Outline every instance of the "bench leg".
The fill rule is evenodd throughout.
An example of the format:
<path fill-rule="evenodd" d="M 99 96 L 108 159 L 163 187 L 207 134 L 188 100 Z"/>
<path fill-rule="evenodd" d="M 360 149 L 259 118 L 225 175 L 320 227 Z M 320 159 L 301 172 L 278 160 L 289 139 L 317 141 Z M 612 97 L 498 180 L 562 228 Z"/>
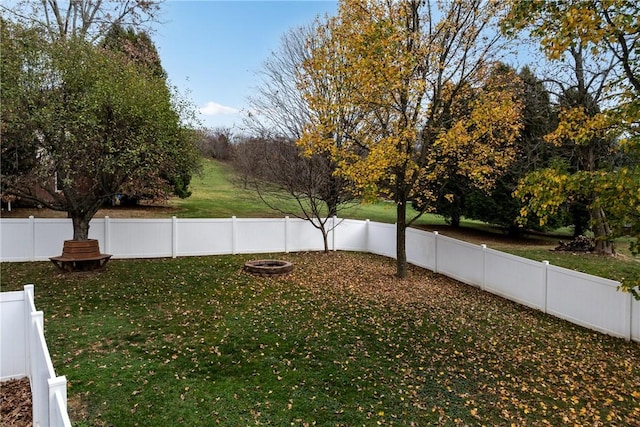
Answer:
<path fill-rule="evenodd" d="M 51 259 L 52 263 L 59 269 L 63 272 L 88 272 L 98 270 L 104 268 L 104 267 L 111 257 L 105 257 L 105 258 L 90 260 L 69 260 Z"/>

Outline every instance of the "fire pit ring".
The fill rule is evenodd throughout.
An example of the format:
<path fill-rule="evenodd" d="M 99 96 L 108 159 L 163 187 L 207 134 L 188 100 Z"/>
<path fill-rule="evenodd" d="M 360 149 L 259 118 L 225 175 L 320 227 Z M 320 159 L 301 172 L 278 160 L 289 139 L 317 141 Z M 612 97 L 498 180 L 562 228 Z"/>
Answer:
<path fill-rule="evenodd" d="M 265 259 L 263 260 L 257 260 L 247 261 L 244 266 L 244 271 L 252 274 L 264 276 L 274 276 L 286 274 L 293 270 L 293 264 L 287 261 L 270 259 Z"/>

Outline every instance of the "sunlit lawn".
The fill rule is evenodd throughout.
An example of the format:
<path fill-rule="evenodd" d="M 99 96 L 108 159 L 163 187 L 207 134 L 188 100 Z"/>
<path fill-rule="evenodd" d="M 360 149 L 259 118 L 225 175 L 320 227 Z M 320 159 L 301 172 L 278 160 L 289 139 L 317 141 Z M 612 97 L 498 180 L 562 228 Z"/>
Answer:
<path fill-rule="evenodd" d="M 640 345 L 592 332 L 414 267 L 408 280 L 399 281 L 393 277 L 394 261 L 370 255 L 345 253 L 274 255 L 295 262 L 295 272 L 283 278 L 256 278 L 240 271 L 248 256 L 227 256 L 150 260 L 112 260 L 101 274 L 60 275 L 50 263 L 2 263 L 1 285 L 3 290 L 19 289 L 25 283 L 35 283 L 37 307 L 45 312 L 47 340 L 58 375 L 67 375 L 70 411 L 75 426 L 175 426 L 318 425 L 322 426 L 391 425 L 640 425 Z"/>

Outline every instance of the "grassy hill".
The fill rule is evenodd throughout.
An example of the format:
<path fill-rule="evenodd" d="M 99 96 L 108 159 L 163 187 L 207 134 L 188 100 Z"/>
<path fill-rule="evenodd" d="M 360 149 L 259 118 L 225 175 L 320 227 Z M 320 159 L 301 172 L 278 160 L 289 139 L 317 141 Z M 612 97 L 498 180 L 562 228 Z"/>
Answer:
<path fill-rule="evenodd" d="M 190 187 L 192 194 L 188 199 L 172 199 L 168 204 L 176 209 L 175 214 L 180 217 L 191 218 L 216 217 L 283 217 L 282 213 L 272 210 L 263 202 L 255 191 L 244 186 L 240 178 L 236 176 L 232 168 L 227 164 L 205 158 L 201 174 L 193 179 Z M 342 210 L 340 216 L 356 219 L 369 219 L 373 221 L 395 223 L 395 205 L 387 202 L 379 202 L 359 205 Z M 416 223 L 421 226 L 434 225 L 444 225 L 445 221 L 440 215 L 426 214 Z M 465 227 L 481 226 L 480 222 L 467 220 L 462 222 Z M 295 202 L 291 201 L 285 208 L 294 212 L 298 211 Z M 408 216 L 415 213 L 410 210 Z"/>

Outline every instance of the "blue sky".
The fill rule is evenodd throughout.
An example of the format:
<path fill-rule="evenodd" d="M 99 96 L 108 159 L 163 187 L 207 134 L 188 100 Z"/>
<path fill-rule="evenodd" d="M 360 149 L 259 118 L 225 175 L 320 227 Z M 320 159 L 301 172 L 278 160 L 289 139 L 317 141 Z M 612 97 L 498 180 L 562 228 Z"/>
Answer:
<path fill-rule="evenodd" d="M 277 50 L 282 36 L 291 28 L 313 21 L 317 15 L 336 14 L 338 1 L 313 1 L 303 0 L 273 1 L 217 0 L 189 1 L 169 0 L 163 4 L 161 23 L 154 26 L 155 31 L 152 37 L 159 52 L 163 67 L 167 71 L 170 82 L 189 98 L 201 112 L 200 119 L 205 127 L 232 127 L 241 125 L 242 110 L 247 108 L 247 99 L 258 82 L 257 73 L 272 51 Z"/>

